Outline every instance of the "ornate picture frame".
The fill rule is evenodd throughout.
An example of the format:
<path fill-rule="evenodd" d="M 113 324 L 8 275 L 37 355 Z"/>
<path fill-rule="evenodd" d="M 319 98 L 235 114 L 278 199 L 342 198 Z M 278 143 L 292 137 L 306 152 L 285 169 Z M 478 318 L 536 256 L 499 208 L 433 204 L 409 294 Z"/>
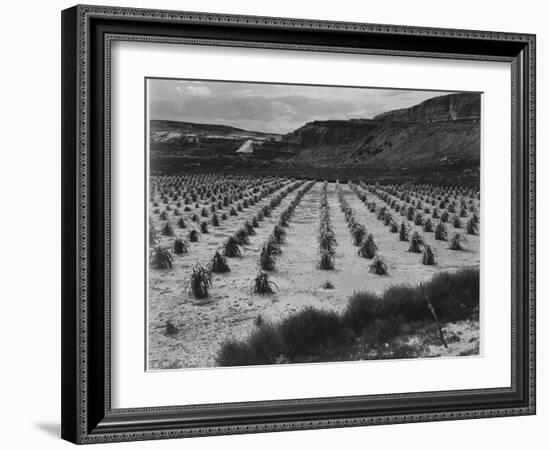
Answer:
<path fill-rule="evenodd" d="M 91 6 L 79 6 L 62 11 L 62 438 L 78 444 L 324 428 L 492 417 L 535 414 L 535 36 L 529 34 L 443 29 L 341 22 Z M 512 264 L 511 305 L 511 383 L 509 387 L 389 394 L 303 398 L 246 402 L 119 408 L 112 408 L 111 301 L 111 124 L 110 120 L 112 43 L 119 41 L 267 49 L 312 51 L 321 52 L 505 62 L 511 64 L 511 143 L 512 155 L 511 192 Z"/>

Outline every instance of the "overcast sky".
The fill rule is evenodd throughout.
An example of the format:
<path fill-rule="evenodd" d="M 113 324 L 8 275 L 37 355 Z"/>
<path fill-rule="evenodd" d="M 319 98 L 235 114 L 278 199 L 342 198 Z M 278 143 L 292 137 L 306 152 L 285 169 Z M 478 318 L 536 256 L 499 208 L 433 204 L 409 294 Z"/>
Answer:
<path fill-rule="evenodd" d="M 249 130 L 279 133 L 289 133 L 309 121 L 316 120 L 362 118 L 371 118 L 380 113 L 395 109 L 413 106 L 427 99 L 450 93 L 446 92 L 361 88 L 327 87 L 312 86 L 208 81 L 168 80 L 150 79 L 149 86 L 150 119 L 158 119 L 227 125 Z"/>

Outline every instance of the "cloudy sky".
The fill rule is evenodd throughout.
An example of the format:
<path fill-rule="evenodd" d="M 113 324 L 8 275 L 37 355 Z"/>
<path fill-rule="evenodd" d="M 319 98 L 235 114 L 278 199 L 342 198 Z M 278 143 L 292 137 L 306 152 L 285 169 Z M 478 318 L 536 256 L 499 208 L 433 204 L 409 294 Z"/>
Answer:
<path fill-rule="evenodd" d="M 380 113 L 395 109 L 413 106 L 427 99 L 449 93 L 444 92 L 385 89 L 329 87 L 230 82 L 149 79 L 148 92 L 151 119 L 158 119 L 229 125 L 248 130 L 281 133 L 291 132 L 305 123 L 314 120 L 362 118 L 371 118 Z"/>

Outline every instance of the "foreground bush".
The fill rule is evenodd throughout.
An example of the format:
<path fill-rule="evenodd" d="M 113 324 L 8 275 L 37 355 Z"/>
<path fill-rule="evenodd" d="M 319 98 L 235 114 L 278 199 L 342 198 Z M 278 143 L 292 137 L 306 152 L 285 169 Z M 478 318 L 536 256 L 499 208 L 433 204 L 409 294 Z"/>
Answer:
<path fill-rule="evenodd" d="M 228 340 L 223 342 L 217 356 L 217 363 L 222 366 L 228 366 L 262 364 L 272 364 L 284 359 L 295 361 L 314 357 L 323 360 L 323 356 L 335 351 L 341 353 L 357 339 L 365 339 L 369 345 L 384 341 L 399 334 L 406 323 L 434 319 L 427 303 L 432 305 L 440 320 L 449 321 L 462 320 L 471 316 L 479 305 L 479 269 L 464 269 L 453 273 L 445 272 L 437 274 L 428 282 L 418 286 L 406 285 L 391 286 L 381 296 L 370 292 L 357 292 L 350 297 L 346 308 L 342 314 L 310 307 L 291 315 L 278 323 L 272 324 L 262 319 L 246 340 Z"/>

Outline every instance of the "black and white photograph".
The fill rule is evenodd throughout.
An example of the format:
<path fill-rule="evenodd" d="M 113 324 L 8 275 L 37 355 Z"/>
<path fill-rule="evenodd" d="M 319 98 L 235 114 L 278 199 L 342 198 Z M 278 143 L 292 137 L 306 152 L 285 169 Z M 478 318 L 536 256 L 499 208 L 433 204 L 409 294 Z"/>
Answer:
<path fill-rule="evenodd" d="M 154 370 L 350 361 L 480 356 L 480 271 L 481 207 L 480 185 L 482 102 L 481 92 L 448 92 L 406 89 L 151 78 L 146 80 L 147 136 L 147 299 L 147 370 Z"/>

